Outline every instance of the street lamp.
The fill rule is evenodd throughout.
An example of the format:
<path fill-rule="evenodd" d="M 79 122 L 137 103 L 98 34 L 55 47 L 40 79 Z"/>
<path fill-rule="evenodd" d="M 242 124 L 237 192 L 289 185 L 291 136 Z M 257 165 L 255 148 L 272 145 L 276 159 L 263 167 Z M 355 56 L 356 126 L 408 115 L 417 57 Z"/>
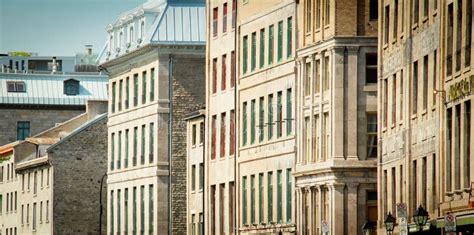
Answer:
<path fill-rule="evenodd" d="M 363 224 L 362 229 L 362 231 L 364 235 L 372 235 L 373 233 L 373 231 L 375 227 L 375 222 L 369 221 L 368 220 Z"/>
<path fill-rule="evenodd" d="M 396 224 L 396 219 L 392 215 L 390 211 L 386 217 L 384 222 L 387 234 L 390 235 L 393 233 L 394 228 Z"/>
<path fill-rule="evenodd" d="M 425 225 L 428 219 L 428 212 L 420 205 L 413 216 L 414 221 L 417 226 L 421 228 L 421 227 Z"/>

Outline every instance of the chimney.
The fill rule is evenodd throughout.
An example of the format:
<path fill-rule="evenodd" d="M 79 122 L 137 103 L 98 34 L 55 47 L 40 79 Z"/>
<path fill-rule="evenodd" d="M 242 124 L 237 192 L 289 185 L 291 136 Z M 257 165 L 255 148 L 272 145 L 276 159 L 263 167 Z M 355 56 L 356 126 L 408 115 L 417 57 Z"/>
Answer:
<path fill-rule="evenodd" d="M 93 119 L 97 116 L 101 114 L 106 113 L 108 110 L 108 101 L 106 100 L 87 100 L 86 107 L 87 119 L 89 120 Z"/>
<path fill-rule="evenodd" d="M 86 55 L 92 55 L 92 45 L 85 45 Z"/>
<path fill-rule="evenodd" d="M 56 57 L 54 57 L 56 56 L 52 57 L 52 72 L 53 74 L 57 72 L 57 70 Z"/>

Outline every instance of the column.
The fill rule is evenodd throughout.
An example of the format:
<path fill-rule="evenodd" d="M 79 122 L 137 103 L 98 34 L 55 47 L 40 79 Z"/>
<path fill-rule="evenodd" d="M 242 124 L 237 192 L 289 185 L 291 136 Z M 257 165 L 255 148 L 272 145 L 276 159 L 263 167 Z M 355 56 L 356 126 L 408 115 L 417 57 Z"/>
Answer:
<path fill-rule="evenodd" d="M 359 183 L 351 183 L 347 184 L 348 189 L 347 202 L 347 210 L 348 216 L 347 214 L 348 222 L 347 220 L 348 227 L 348 231 L 359 231 L 360 227 L 358 223 L 358 213 L 359 209 L 358 198 L 358 189 Z"/>
<path fill-rule="evenodd" d="M 338 183 L 334 183 L 331 185 L 329 185 L 330 199 L 330 211 L 329 216 L 330 220 L 329 222 L 331 230 L 329 234 L 334 235 L 344 234 L 344 224 L 347 223 L 344 219 L 344 188 L 345 184 Z"/>
<path fill-rule="evenodd" d="M 345 124 L 346 133 L 345 140 L 345 147 L 346 151 L 345 156 L 347 159 L 358 160 L 358 140 L 357 132 L 358 120 L 358 85 L 359 79 L 358 68 L 359 46 L 347 46 L 348 53 L 346 73 L 344 77 L 345 83 L 348 87 L 345 87 L 345 95 L 344 93 L 346 104 L 345 111 L 345 117 L 347 121 Z"/>
<path fill-rule="evenodd" d="M 329 158 L 340 159 L 344 159 L 344 125 L 345 127 L 344 118 L 344 75 L 344 51 L 345 47 L 333 47 L 330 51 L 330 55 L 331 66 L 330 70 L 333 74 L 330 74 L 331 87 L 330 85 L 331 93 L 330 120 L 331 126 L 330 130 L 332 130 L 331 137 L 331 144 L 327 147 L 330 147 L 330 154 Z"/>

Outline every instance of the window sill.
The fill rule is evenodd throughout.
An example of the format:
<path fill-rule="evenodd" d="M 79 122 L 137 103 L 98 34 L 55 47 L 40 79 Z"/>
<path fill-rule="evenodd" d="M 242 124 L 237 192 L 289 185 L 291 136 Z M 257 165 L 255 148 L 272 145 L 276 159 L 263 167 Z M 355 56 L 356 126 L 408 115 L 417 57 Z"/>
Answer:
<path fill-rule="evenodd" d="M 412 114 L 411 117 L 412 120 L 415 120 L 417 118 L 417 114 Z"/>
<path fill-rule="evenodd" d="M 412 29 L 414 31 L 416 31 L 418 28 L 418 23 L 414 23 L 416 24 L 413 24 Z"/>
<path fill-rule="evenodd" d="M 470 66 L 471 65 L 464 67 L 462 71 L 463 74 L 470 72 L 471 69 Z"/>
<path fill-rule="evenodd" d="M 428 16 L 424 16 L 422 20 L 423 23 L 426 23 L 428 20 Z"/>

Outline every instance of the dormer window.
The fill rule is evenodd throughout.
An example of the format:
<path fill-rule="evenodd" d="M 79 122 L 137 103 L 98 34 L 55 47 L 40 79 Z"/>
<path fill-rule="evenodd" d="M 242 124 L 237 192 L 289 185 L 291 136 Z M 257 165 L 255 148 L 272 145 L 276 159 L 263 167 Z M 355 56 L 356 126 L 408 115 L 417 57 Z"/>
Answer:
<path fill-rule="evenodd" d="M 26 86 L 24 82 L 11 81 L 7 81 L 7 92 L 26 92 Z"/>
<path fill-rule="evenodd" d="M 64 81 L 64 94 L 70 96 L 80 95 L 79 94 L 79 81 L 74 79 L 69 79 Z"/>

